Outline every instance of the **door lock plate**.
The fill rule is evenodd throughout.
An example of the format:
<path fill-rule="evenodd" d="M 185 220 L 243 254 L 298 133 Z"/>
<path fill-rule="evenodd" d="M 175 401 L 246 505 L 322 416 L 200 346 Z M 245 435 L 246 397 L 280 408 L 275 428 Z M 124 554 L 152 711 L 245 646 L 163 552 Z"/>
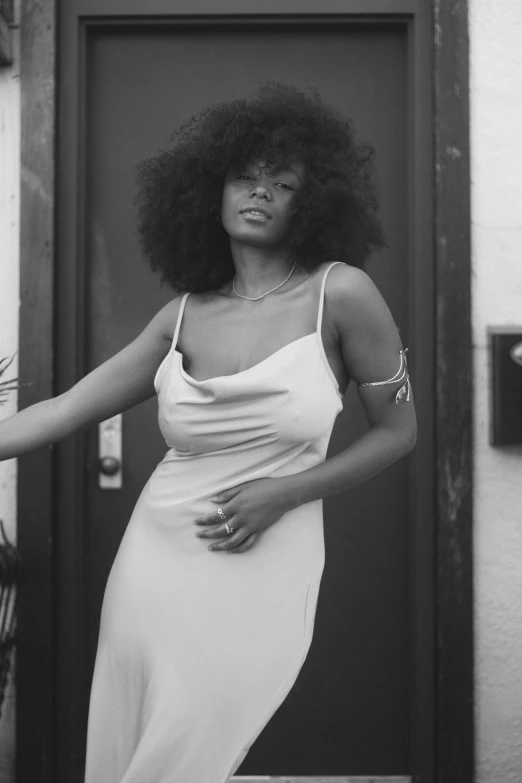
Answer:
<path fill-rule="evenodd" d="M 98 424 L 98 484 L 101 489 L 121 489 L 122 485 L 122 414 L 118 414 Z"/>

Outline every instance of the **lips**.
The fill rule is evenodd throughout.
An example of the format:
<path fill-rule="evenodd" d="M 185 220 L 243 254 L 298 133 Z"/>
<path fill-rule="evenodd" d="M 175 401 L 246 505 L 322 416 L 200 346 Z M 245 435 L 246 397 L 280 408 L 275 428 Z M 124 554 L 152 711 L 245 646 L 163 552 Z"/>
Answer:
<path fill-rule="evenodd" d="M 250 213 L 256 215 L 262 215 L 268 219 L 272 219 L 272 215 L 264 207 L 250 205 L 245 207 L 240 210 L 241 214 Z"/>

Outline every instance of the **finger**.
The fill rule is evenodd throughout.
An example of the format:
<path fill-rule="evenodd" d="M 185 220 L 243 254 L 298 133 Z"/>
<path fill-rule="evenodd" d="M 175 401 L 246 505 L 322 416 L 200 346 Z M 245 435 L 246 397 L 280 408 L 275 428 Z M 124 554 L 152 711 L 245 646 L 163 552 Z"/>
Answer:
<path fill-rule="evenodd" d="M 216 543 L 213 542 L 209 548 L 213 551 L 227 551 L 241 543 L 242 543 L 245 538 L 248 534 L 245 529 L 246 528 L 242 528 L 236 532 L 227 536 L 227 538 Z"/>
<path fill-rule="evenodd" d="M 219 524 L 219 525 L 223 524 L 223 521 L 218 515 L 214 514 L 211 516 L 199 519 L 194 520 L 194 524 L 198 526 L 213 525 Z"/>
<path fill-rule="evenodd" d="M 225 520 L 216 512 L 201 518 L 197 518 L 194 522 L 196 525 L 200 525 L 221 524 L 225 521 L 230 521 L 235 512 L 233 507 L 229 504 L 221 504 L 220 506 L 221 510 L 225 515 L 227 519 Z"/>
<path fill-rule="evenodd" d="M 259 537 L 259 533 L 252 533 L 244 539 L 242 543 L 228 550 L 232 554 L 245 552 L 251 549 L 255 544 Z"/>
<path fill-rule="evenodd" d="M 222 491 L 210 498 L 210 501 L 217 503 L 223 503 L 228 501 L 234 497 L 239 491 L 239 487 L 230 488 Z"/>
<path fill-rule="evenodd" d="M 212 528 L 197 532 L 196 537 L 204 539 L 215 539 L 224 538 L 230 535 L 223 523 L 218 527 Z M 229 527 L 235 531 L 240 528 L 234 525 L 229 522 Z"/>
<path fill-rule="evenodd" d="M 194 524 L 199 525 L 220 525 L 224 524 L 223 519 L 216 512 L 206 517 L 200 518 L 194 520 Z M 227 521 L 229 521 L 232 514 L 231 510 L 227 515 Z"/>

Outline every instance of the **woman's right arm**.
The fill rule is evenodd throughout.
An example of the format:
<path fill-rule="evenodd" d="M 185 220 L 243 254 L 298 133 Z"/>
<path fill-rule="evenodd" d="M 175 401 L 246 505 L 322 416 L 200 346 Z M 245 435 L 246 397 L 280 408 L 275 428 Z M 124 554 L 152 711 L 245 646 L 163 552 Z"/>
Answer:
<path fill-rule="evenodd" d="M 63 439 L 75 431 L 94 422 L 103 421 L 148 399 L 155 394 L 153 382 L 158 367 L 170 348 L 182 296 L 177 296 L 159 311 L 136 338 L 123 349 L 89 373 L 68 390 L 56 397 L 39 402 L 0 421 L 0 461 L 17 457 L 27 452 Z"/>

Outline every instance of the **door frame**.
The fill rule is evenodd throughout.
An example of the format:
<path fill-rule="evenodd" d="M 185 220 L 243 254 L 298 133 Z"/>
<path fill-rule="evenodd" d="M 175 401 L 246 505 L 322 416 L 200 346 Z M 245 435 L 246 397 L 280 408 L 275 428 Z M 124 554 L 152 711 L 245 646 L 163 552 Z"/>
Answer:
<path fill-rule="evenodd" d="M 468 58 L 467 2 L 460 0 L 322 0 L 318 14 L 319 0 L 279 0 L 272 8 L 244 0 L 148 0 L 147 13 L 164 21 L 189 15 L 209 21 L 282 16 L 326 22 L 330 20 L 409 24 L 412 57 L 418 63 L 410 89 L 417 123 L 423 125 L 423 105 L 433 120 L 430 161 L 417 139 L 416 162 L 430 166 L 433 187 L 414 208 L 427 217 L 431 230 L 414 251 L 417 258 L 433 251 L 435 344 L 432 363 L 421 376 L 434 381 L 434 526 L 432 543 L 419 535 L 414 546 L 433 546 L 433 571 L 416 584 L 417 617 L 422 609 L 435 627 L 432 661 L 421 661 L 414 674 L 417 703 L 434 710 L 427 721 L 433 727 L 435 756 L 431 757 L 432 742 L 420 731 L 411 744 L 414 780 L 423 783 L 469 783 L 474 774 L 472 532 L 472 366 Z M 57 492 L 56 479 L 65 462 L 77 463 L 84 442 L 81 433 L 60 444 L 26 454 L 18 461 L 18 546 L 22 560 L 17 652 L 16 780 L 61 783 L 63 769 L 75 767 L 75 748 L 66 742 L 67 725 L 58 719 L 56 705 L 63 696 L 57 685 L 79 693 L 72 663 L 81 653 L 81 619 L 66 607 L 81 599 L 81 545 L 82 531 L 75 525 L 57 527 L 57 520 L 81 492 L 81 478 L 76 475 L 65 491 Z M 63 336 L 56 331 L 56 303 L 63 295 L 78 295 L 72 264 L 56 266 L 57 162 L 56 148 L 60 111 L 56 79 L 57 41 L 56 0 L 28 0 L 22 4 L 21 43 L 21 76 L 22 90 L 19 377 L 24 384 L 19 391 L 19 409 L 61 393 L 65 377 L 70 387 L 81 375 L 81 366 L 71 354 L 63 356 Z M 83 26 L 103 23 L 142 23 L 143 0 L 78 0 L 65 4 L 62 13 L 77 14 Z M 433 606 L 422 605 L 428 577 L 432 582 Z M 420 71 L 430 66 L 431 94 L 427 95 Z M 64 602 L 63 577 L 78 591 Z M 412 461 L 416 481 L 421 481 L 421 458 Z M 81 342 L 82 308 L 76 313 L 78 338 Z M 72 35 L 70 45 L 77 48 L 79 39 Z M 58 679 L 56 651 L 61 654 Z M 415 314 L 420 320 L 431 314 Z"/>

